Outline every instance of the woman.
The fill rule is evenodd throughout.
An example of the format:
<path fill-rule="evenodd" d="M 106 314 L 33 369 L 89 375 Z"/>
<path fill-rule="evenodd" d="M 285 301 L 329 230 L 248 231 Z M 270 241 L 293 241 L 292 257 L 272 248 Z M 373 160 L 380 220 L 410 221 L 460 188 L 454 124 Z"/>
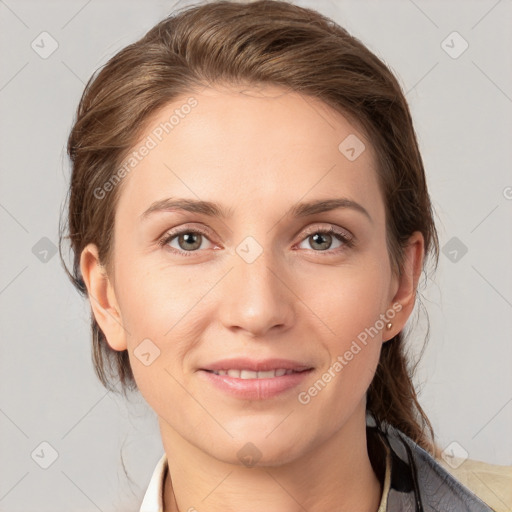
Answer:
<path fill-rule="evenodd" d="M 407 103 L 394 76 L 376 56 L 338 25 L 314 11 L 277 1 L 257 1 L 247 4 L 216 2 L 188 9 L 162 21 L 137 42 L 118 52 L 86 86 L 67 145 L 73 168 L 69 200 L 69 238 L 75 258 L 70 278 L 89 298 L 92 310 L 93 354 L 98 377 L 109 390 L 117 377 L 124 390 L 137 388 L 157 414 L 165 452 L 153 474 L 140 511 L 297 511 L 494 510 L 442 468 L 432 428 L 417 400 L 405 355 L 403 329 L 414 307 L 418 280 L 430 255 L 437 262 L 438 242 L 422 163 Z"/>

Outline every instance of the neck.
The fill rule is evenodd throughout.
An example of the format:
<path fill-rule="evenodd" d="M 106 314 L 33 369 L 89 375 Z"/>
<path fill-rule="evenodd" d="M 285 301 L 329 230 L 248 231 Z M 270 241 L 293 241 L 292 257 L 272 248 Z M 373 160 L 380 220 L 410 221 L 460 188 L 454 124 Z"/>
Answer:
<path fill-rule="evenodd" d="M 256 467 L 246 467 L 217 460 L 185 441 L 164 421 L 160 420 L 163 444 L 167 455 L 169 470 L 164 486 L 164 512 L 193 512 L 206 509 L 210 512 L 230 511 L 249 512 L 256 510 L 287 512 L 323 512 L 327 510 L 376 512 L 381 499 L 382 486 L 374 472 L 368 455 L 364 414 L 351 419 L 334 435 L 315 446 L 311 450 L 289 463 L 277 466 Z"/>

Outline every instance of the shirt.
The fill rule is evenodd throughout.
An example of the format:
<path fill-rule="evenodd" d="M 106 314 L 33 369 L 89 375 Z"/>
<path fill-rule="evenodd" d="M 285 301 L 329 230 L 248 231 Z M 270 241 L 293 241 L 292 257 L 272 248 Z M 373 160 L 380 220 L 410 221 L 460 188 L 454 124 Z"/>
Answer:
<path fill-rule="evenodd" d="M 165 477 L 168 470 L 168 464 L 166 454 L 165 452 L 159 460 L 154 470 L 140 508 L 140 512 L 163 512 L 163 494 Z"/>

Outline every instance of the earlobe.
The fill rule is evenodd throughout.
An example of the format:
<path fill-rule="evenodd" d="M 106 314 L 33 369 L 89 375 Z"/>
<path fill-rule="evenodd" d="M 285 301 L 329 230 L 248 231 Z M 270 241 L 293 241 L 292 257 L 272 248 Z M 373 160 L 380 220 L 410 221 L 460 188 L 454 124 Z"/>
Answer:
<path fill-rule="evenodd" d="M 397 277 L 398 285 L 395 293 L 392 299 L 391 307 L 396 313 L 392 322 L 391 328 L 386 330 L 383 336 L 383 341 L 387 341 L 395 336 L 403 329 L 414 307 L 416 296 L 417 287 L 422 270 L 424 254 L 424 238 L 420 231 L 416 231 L 410 237 L 404 251 L 403 266 L 401 275 Z"/>
<path fill-rule="evenodd" d="M 122 319 L 113 286 L 104 267 L 99 261 L 98 250 L 96 244 L 88 244 L 83 250 L 81 254 L 80 265 L 82 275 L 88 292 L 88 296 L 95 319 L 106 338 L 109 345 L 115 350 L 121 351 L 127 349 L 126 331 L 123 326 Z"/>

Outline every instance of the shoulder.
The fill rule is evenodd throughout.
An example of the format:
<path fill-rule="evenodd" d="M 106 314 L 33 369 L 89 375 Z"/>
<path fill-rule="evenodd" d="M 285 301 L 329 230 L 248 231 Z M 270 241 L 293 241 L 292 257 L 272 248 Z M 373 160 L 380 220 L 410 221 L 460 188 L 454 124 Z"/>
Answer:
<path fill-rule="evenodd" d="M 512 466 L 506 466 L 490 464 L 482 461 L 454 457 L 450 459 L 449 464 L 442 458 L 436 460 L 442 467 L 461 483 L 479 497 L 486 503 L 496 512 L 509 512 L 512 508 Z"/>
<path fill-rule="evenodd" d="M 427 452 L 401 431 L 386 424 L 385 436 L 392 451 L 391 489 L 388 498 L 388 511 L 409 509 L 414 510 L 420 502 L 426 510 L 440 511 L 451 510 L 470 512 L 493 512 L 510 511 L 511 502 L 506 490 L 511 485 L 511 480 L 507 469 L 503 466 L 493 467 L 493 465 L 477 461 L 466 461 L 458 466 L 459 472 L 452 471 L 456 465 L 451 459 L 452 467 Z M 487 486 L 495 484 L 493 478 L 503 486 L 503 494 L 499 494 L 500 489 Z M 464 479 L 464 475 L 468 475 L 473 480 L 468 484 L 468 478 Z M 464 472 L 461 466 L 466 466 Z"/>

